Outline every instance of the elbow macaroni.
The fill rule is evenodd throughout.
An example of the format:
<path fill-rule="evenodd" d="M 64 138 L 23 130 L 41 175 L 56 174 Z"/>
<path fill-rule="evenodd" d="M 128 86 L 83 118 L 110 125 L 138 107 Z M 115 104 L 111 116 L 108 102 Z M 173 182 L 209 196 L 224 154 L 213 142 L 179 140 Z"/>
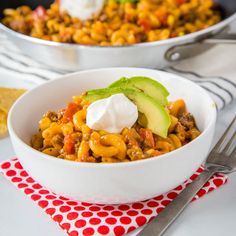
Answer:
<path fill-rule="evenodd" d="M 98 45 L 102 46 L 115 45 L 123 45 L 162 40 L 180 36 L 207 28 L 217 23 L 221 20 L 221 15 L 219 11 L 215 6 L 213 0 L 165 0 L 160 1 L 146 0 L 140 0 L 135 3 L 119 3 L 114 0 L 108 0 L 99 16 L 82 22 L 77 18 L 69 16 L 66 12 L 61 12 L 58 3 L 53 3 L 48 10 L 41 7 L 37 16 L 37 7 L 35 11 L 26 6 L 22 6 L 15 9 L 4 9 L 4 16 L 2 23 L 16 31 L 38 38 L 60 42 L 81 44 L 88 45 Z"/>
<path fill-rule="evenodd" d="M 163 138 L 152 133 L 151 130 L 142 127 L 136 122 L 132 128 L 124 128 L 120 134 L 113 134 L 102 130 L 96 131 L 89 128 L 86 124 L 86 112 L 89 105 L 88 101 L 82 100 L 80 96 L 76 96 L 72 98 L 78 109 L 74 110 L 74 114 L 68 111 L 69 105 L 64 113 L 58 112 L 58 114 L 54 112 L 49 112 L 45 114 L 39 123 L 39 132 L 32 136 L 31 143 L 32 147 L 46 154 L 59 158 L 71 161 L 85 162 L 106 163 L 127 162 L 149 158 L 163 154 L 174 150 L 184 145 L 197 137 L 200 133 L 196 126 L 193 116 L 187 112 L 184 101 L 180 99 L 170 103 L 166 108 L 170 112 L 171 122 L 167 138 Z M 71 119 L 64 119 L 65 115 L 71 114 Z"/>

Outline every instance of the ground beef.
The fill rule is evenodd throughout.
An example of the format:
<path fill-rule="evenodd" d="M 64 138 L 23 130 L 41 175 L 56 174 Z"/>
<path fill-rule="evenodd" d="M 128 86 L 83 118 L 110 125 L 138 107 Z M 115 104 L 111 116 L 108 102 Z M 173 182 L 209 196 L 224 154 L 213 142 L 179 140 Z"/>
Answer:
<path fill-rule="evenodd" d="M 54 122 L 58 121 L 58 116 L 56 112 L 49 111 L 44 115 L 47 117 L 53 122 Z"/>
<path fill-rule="evenodd" d="M 194 128 L 195 124 L 194 117 L 188 112 L 184 112 L 179 119 L 179 121 L 185 128 L 189 130 L 190 129 Z"/>

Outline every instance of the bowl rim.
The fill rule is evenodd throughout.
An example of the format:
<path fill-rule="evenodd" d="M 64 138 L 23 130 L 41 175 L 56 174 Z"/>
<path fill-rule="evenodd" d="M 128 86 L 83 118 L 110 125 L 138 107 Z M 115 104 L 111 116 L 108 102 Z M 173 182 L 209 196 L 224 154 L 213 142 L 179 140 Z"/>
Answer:
<path fill-rule="evenodd" d="M 115 46 L 110 45 L 106 46 L 94 45 L 88 45 L 76 44 L 68 43 L 56 42 L 48 40 L 45 40 L 26 35 L 13 30 L 1 23 L 0 24 L 0 29 L 1 29 L 6 32 L 12 36 L 16 38 L 19 38 L 29 42 L 35 43 L 41 45 L 59 47 L 64 47 L 76 49 L 79 48 L 84 49 L 88 48 L 89 49 L 94 49 L 92 48 L 100 49 L 104 48 L 109 49 L 114 49 L 118 48 L 120 49 L 127 48 L 146 47 L 151 46 L 155 46 L 178 43 L 180 41 L 188 40 L 193 38 L 197 41 L 199 37 L 199 39 L 204 35 L 210 34 L 214 31 L 217 30 L 221 31 L 220 30 L 225 27 L 232 21 L 236 18 L 236 13 L 233 13 L 232 15 L 209 27 L 198 31 L 181 36 L 176 37 L 158 41 L 148 42 L 137 43 L 128 45 L 113 45 Z"/>
<path fill-rule="evenodd" d="M 34 158 L 39 157 L 39 153 L 43 158 L 49 161 L 55 161 L 63 163 L 70 165 L 80 166 L 92 168 L 114 168 L 118 167 L 142 165 L 142 164 L 155 161 L 159 159 L 167 158 L 171 158 L 175 153 L 180 152 L 194 145 L 200 139 L 204 136 L 207 135 L 212 128 L 215 129 L 215 124 L 217 115 L 217 111 L 215 103 L 208 93 L 202 88 L 198 85 L 182 76 L 168 72 L 153 69 L 130 67 L 106 67 L 108 68 L 94 69 L 86 70 L 72 73 L 62 76 L 57 79 L 51 80 L 41 84 L 28 91 L 24 94 L 14 103 L 9 112 L 8 117 L 8 128 L 11 140 L 15 139 L 22 145 L 31 152 L 36 152 L 38 155 L 35 155 Z M 101 163 L 79 162 L 71 161 L 50 156 L 32 148 L 32 147 L 24 142 L 16 133 L 12 124 L 13 115 L 15 109 L 18 105 L 28 94 L 32 94 L 36 90 L 40 89 L 48 84 L 54 83 L 58 81 L 64 80 L 72 76 L 90 73 L 94 73 L 104 71 L 108 71 L 110 70 L 127 70 L 150 71 L 157 72 L 161 74 L 170 75 L 175 77 L 178 79 L 190 84 L 201 91 L 206 100 L 208 100 L 210 105 L 212 104 L 209 110 L 211 111 L 211 117 L 210 121 L 198 137 L 185 145 L 179 148 L 167 153 L 163 154 L 159 156 L 155 156 L 150 158 L 133 161 L 128 162 L 106 163 Z"/>

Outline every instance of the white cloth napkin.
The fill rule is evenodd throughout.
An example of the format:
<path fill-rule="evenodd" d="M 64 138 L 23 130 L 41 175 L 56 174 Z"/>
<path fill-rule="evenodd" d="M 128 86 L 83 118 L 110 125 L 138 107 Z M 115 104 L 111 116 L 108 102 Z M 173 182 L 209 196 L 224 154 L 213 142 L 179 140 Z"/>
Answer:
<path fill-rule="evenodd" d="M 217 45 L 211 48 L 202 54 L 192 58 L 184 60 L 172 67 L 167 68 L 164 70 L 171 72 L 179 74 L 190 79 L 198 84 L 206 90 L 214 100 L 216 104 L 218 109 L 222 109 L 228 104 L 232 102 L 236 97 L 236 42 L 235 45 L 230 44 L 226 45 L 226 44 Z M 229 32 L 232 33 L 236 33 L 236 22 L 233 22 L 230 27 Z"/>
<path fill-rule="evenodd" d="M 188 78 L 203 87 L 210 95 L 214 100 L 218 109 L 223 109 L 228 104 L 232 102 L 236 97 L 236 44 L 234 45 L 218 45 L 213 47 L 202 54 L 193 58 L 187 59 L 172 67 L 166 68 L 165 71 L 176 73 Z M 17 48 L 0 32 L 0 73 L 2 71 L 24 76 L 25 79 L 46 81 L 52 79 L 67 73 L 68 72 L 52 69 L 47 67 L 34 61 L 28 57 L 22 54 L 22 52 Z M 233 29 L 233 32 L 236 32 L 236 28 Z M 233 27 L 236 23 L 234 21 Z"/>

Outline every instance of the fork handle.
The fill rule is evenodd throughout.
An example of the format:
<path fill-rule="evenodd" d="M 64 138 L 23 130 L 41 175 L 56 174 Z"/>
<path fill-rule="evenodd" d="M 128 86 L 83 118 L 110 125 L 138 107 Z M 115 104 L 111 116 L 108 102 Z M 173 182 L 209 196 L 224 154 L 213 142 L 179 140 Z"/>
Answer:
<path fill-rule="evenodd" d="M 139 236 L 158 236 L 162 235 L 165 231 L 174 221 L 182 212 L 185 208 L 191 201 L 197 193 L 216 171 L 214 168 L 209 168 L 211 169 L 206 169 L 187 187 L 170 203 L 168 205 L 165 209 L 160 212 L 156 218 L 155 218 L 144 227 L 142 231 L 137 234 Z"/>

